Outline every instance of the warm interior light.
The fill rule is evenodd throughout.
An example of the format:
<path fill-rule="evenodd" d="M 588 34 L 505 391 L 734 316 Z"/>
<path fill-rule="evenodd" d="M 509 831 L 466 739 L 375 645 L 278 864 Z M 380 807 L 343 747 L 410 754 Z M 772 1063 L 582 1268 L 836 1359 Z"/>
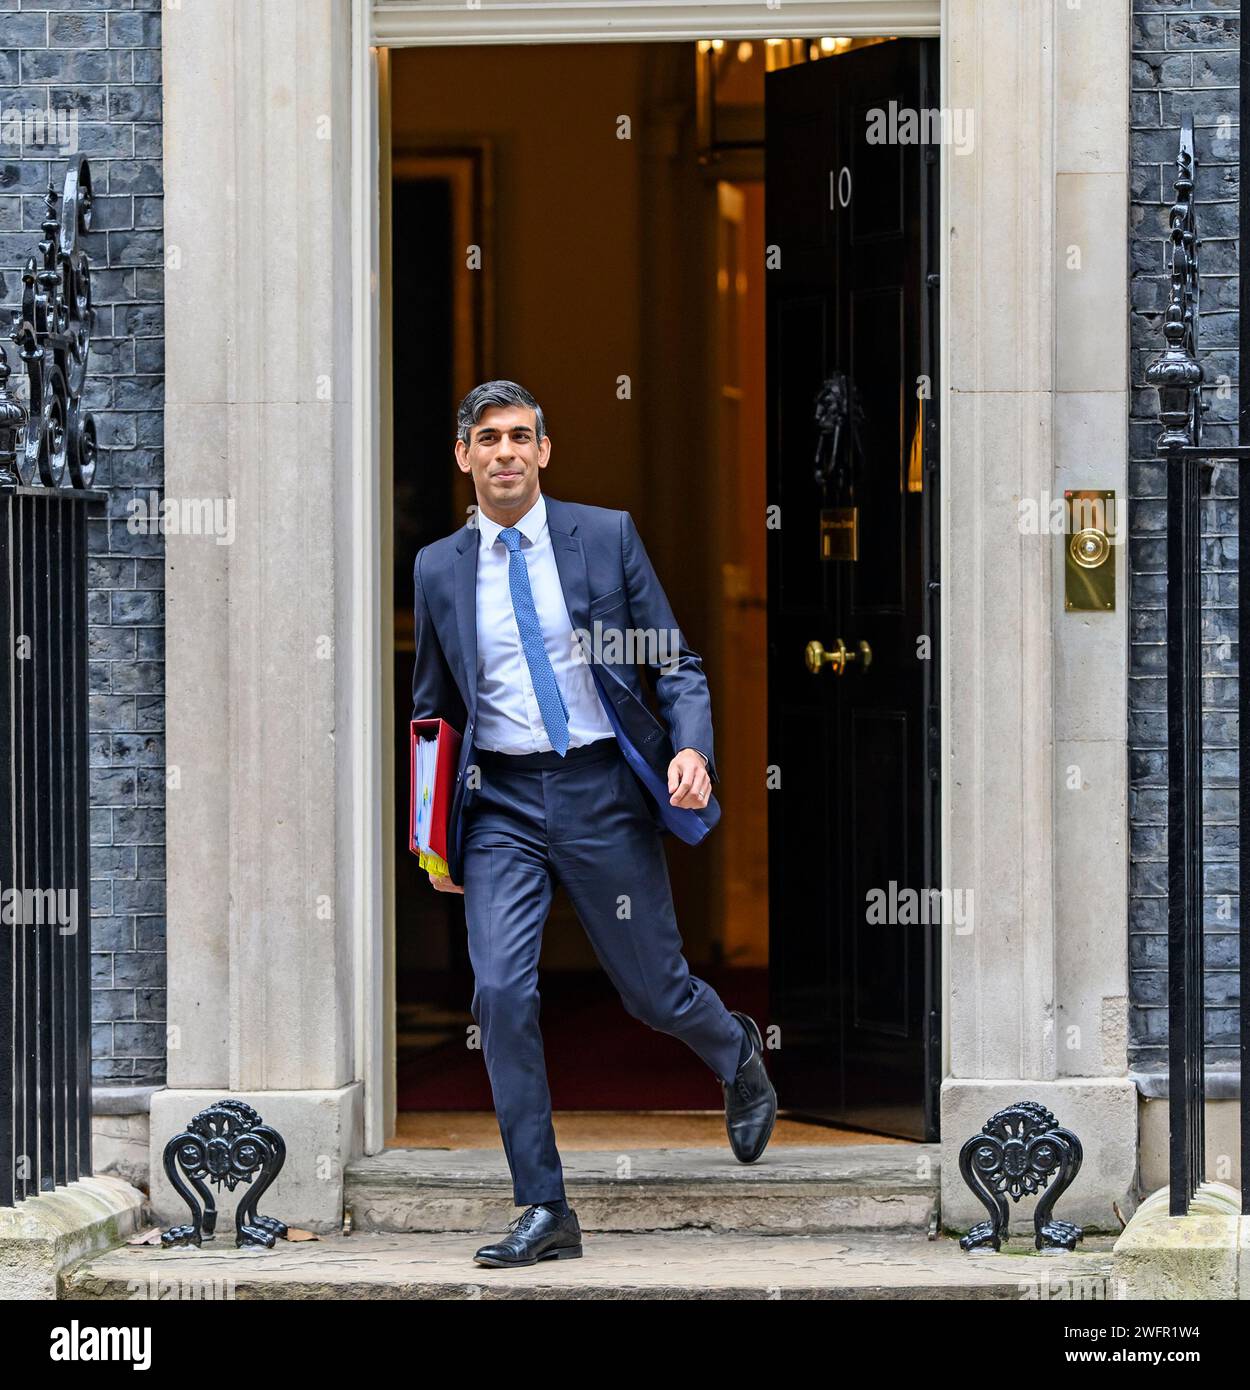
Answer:
<path fill-rule="evenodd" d="M 711 50 L 712 44 L 711 40 L 699 40 L 697 43 L 697 50 L 701 53 L 705 53 Z"/>
<path fill-rule="evenodd" d="M 711 42 L 712 49 L 717 52 L 721 51 L 724 47 L 724 39 L 713 39 Z"/>
<path fill-rule="evenodd" d="M 821 50 L 826 53 L 836 52 L 837 40 L 830 36 L 820 37 L 819 43 Z"/>
<path fill-rule="evenodd" d="M 753 53 L 753 45 L 748 41 L 743 40 L 739 44 L 737 50 L 737 55 L 738 61 L 745 63 L 751 60 Z"/>

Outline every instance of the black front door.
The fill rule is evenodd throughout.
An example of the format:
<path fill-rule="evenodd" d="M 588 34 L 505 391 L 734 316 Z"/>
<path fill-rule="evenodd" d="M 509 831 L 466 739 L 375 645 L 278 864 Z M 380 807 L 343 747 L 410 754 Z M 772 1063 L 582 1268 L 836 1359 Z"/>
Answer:
<path fill-rule="evenodd" d="M 939 145 L 920 142 L 923 109 L 936 107 L 936 42 L 895 40 L 769 74 L 766 79 L 766 183 L 769 567 L 769 790 L 771 1022 L 780 1027 L 780 1052 L 773 1053 L 780 1104 L 791 1111 L 907 1137 L 936 1138 L 940 1057 L 937 1009 L 940 927 L 927 887 L 937 887 L 937 471 L 935 238 Z"/>

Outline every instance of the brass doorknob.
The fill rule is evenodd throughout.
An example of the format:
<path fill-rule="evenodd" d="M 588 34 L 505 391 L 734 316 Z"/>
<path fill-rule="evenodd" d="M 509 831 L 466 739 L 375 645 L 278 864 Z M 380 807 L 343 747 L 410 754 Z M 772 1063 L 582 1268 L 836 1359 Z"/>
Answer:
<path fill-rule="evenodd" d="M 843 639 L 839 638 L 835 649 L 826 651 L 818 640 L 809 641 L 805 649 L 805 661 L 808 671 L 818 675 L 825 665 L 832 665 L 835 675 L 840 676 L 844 674 L 847 664 L 858 661 L 861 674 L 865 673 L 871 663 L 872 657 L 871 647 L 866 640 L 860 640 L 856 651 L 848 650 Z"/>

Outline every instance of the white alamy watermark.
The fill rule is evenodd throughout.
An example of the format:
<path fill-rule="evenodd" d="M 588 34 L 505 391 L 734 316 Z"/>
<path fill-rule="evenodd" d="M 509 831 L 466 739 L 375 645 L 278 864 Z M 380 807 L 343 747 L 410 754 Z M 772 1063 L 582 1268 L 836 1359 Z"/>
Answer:
<path fill-rule="evenodd" d="M 176 498 L 161 498 L 158 492 L 151 490 L 146 495 L 140 494 L 126 503 L 127 530 L 133 534 L 192 535 L 211 537 L 218 546 L 232 544 L 235 537 L 235 499 L 228 497 Z"/>
<path fill-rule="evenodd" d="M 1060 496 L 1042 490 L 1037 497 L 1022 497 L 1017 504 L 1017 526 L 1021 535 L 1074 535 L 1087 530 L 1104 532 L 1110 544 L 1121 544 L 1127 536 L 1126 507 L 1118 507 L 1114 496 L 1107 497 L 1083 495 L 1066 492 Z"/>
<path fill-rule="evenodd" d="M 230 1276 L 202 1276 L 180 1277 L 150 1269 L 145 1278 L 133 1278 L 126 1281 L 127 1297 L 132 1300 L 173 1301 L 222 1301 L 236 1299 L 236 1280 Z"/>
<path fill-rule="evenodd" d="M 1019 1280 L 1017 1287 L 1021 1299 L 1031 1301 L 1095 1301 L 1108 1300 L 1119 1301 L 1125 1298 L 1126 1280 L 1107 1275 L 1085 1275 L 1081 1276 L 1040 1277 L 1036 1280 Z M 1090 1335 L 1099 1336 L 1105 1335 L 1107 1328 L 1088 1329 Z M 1066 1335 L 1070 1335 L 1074 1329 L 1068 1329 Z"/>
<path fill-rule="evenodd" d="M 53 1361 L 130 1362 L 133 1370 L 148 1370 L 151 1366 L 151 1328 L 142 1326 L 126 1327 L 83 1325 L 75 1318 L 70 1324 L 52 1327 L 50 1335 L 49 1359 Z"/>
<path fill-rule="evenodd" d="M 971 153 L 974 147 L 973 112 L 972 108 L 910 108 L 891 100 L 886 108 L 874 107 L 866 112 L 866 141 L 874 145 L 902 145 L 921 144 L 950 146 L 959 156 Z"/>
<path fill-rule="evenodd" d="M 624 628 L 617 626 L 605 626 L 601 620 L 595 619 L 592 632 L 582 628 L 573 628 L 573 660 L 585 663 L 616 665 L 624 664 L 657 666 L 666 671 L 677 668 L 680 660 L 680 631 L 676 629 Z"/>
<path fill-rule="evenodd" d="M 892 879 L 886 887 L 873 888 L 867 892 L 865 920 L 870 925 L 916 925 L 949 924 L 954 926 L 956 934 L 968 934 L 973 930 L 974 896 L 972 889 L 931 888 L 925 889 L 902 888 Z"/>
<path fill-rule="evenodd" d="M 7 926 L 56 926 L 60 935 L 75 935 L 78 927 L 78 889 L 69 889 L 0 887 L 0 924 Z"/>
<path fill-rule="evenodd" d="M 34 108 L 0 107 L 0 144 L 14 146 L 37 147 L 56 147 L 60 152 L 78 151 L 79 114 L 76 107 L 56 107 L 46 110 Z"/>

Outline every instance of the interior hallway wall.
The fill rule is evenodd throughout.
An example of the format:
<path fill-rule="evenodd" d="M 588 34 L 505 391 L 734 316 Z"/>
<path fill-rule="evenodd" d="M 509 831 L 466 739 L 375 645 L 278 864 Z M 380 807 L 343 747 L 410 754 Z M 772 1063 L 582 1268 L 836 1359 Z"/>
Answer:
<path fill-rule="evenodd" d="M 694 64 L 692 46 L 683 44 L 407 49 L 395 52 L 391 140 L 396 157 L 414 147 L 490 141 L 494 174 L 493 244 L 482 247 L 484 271 L 493 277 L 495 332 L 491 354 L 496 375 L 519 380 L 541 401 L 554 447 L 542 488 L 556 497 L 631 511 L 690 645 L 706 655 L 720 590 L 711 576 L 706 489 L 714 484 L 706 361 L 715 184 L 700 177 L 693 142 Z M 706 956 L 713 919 L 711 891 L 715 858 L 667 838 L 678 915 L 689 958 Z M 545 965 L 594 966 L 594 955 L 570 911 L 558 898 L 544 949 Z M 728 674 L 708 669 L 716 716 L 716 686 Z M 452 468 L 453 422 L 448 421 L 446 467 Z M 405 255 L 399 232 L 394 257 Z M 396 472 L 405 465 L 397 442 Z M 448 518 L 448 532 L 464 518 Z"/>

